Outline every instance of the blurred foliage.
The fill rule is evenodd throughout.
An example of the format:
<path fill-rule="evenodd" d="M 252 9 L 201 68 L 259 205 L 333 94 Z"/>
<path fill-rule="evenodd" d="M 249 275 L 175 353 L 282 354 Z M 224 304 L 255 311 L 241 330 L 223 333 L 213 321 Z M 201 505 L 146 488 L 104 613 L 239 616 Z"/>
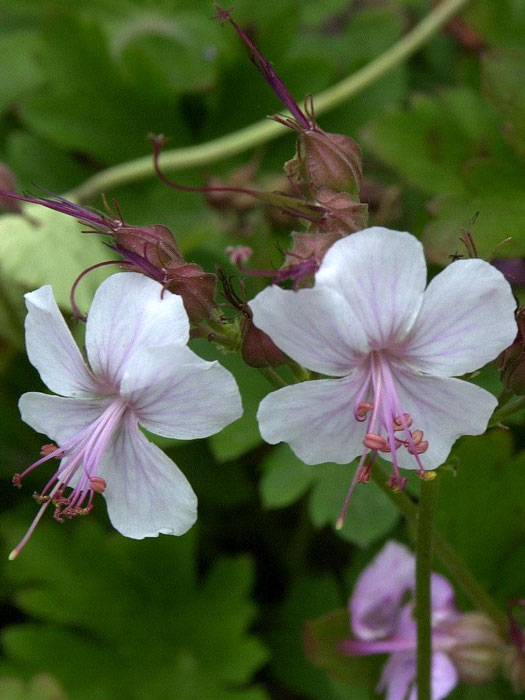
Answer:
<path fill-rule="evenodd" d="M 353 474 L 352 465 L 304 466 L 286 446 L 269 447 L 261 441 L 255 416 L 259 400 L 272 388 L 257 371 L 202 339 L 193 348 L 206 359 L 218 359 L 235 374 L 243 394 L 244 417 L 207 441 L 186 443 L 164 440 L 162 446 L 185 472 L 200 498 L 199 525 L 187 536 L 132 542 L 111 531 L 101 498 L 91 518 L 65 525 L 44 521 L 16 563 L 1 562 L 0 594 L 3 618 L 0 700 L 164 699 L 191 700 L 371 700 L 383 659 L 337 659 L 335 642 L 349 630 L 345 606 L 355 578 L 387 536 L 408 537 L 393 505 L 373 483 L 357 488 L 344 528 L 337 534 L 332 530 Z M 38 185 L 64 195 L 103 169 L 151 153 L 148 132 L 167 134 L 170 148 L 190 146 L 235 131 L 283 108 L 255 71 L 232 29 L 211 20 L 215 8 L 205 0 L 0 0 L 0 160 L 11 166 L 21 190 L 37 192 Z M 523 42 L 525 18 L 524 0 L 474 0 L 461 18 L 433 37 L 415 56 L 318 120 L 325 129 L 357 137 L 364 150 L 365 190 L 373 222 L 410 231 L 423 239 L 434 272 L 464 250 L 458 238 L 468 228 L 482 258 L 525 256 Z M 19 394 L 42 387 L 23 354 L 23 291 L 51 283 L 67 317 L 71 284 L 84 268 L 112 257 L 101 237 L 80 232 L 85 228 L 54 212 L 27 206 L 23 213 L 0 216 L 0 449 L 3 547 L 8 551 L 36 513 L 30 492 L 46 481 L 42 474 L 31 475 L 21 495 L 10 486 L 10 476 L 35 460 L 42 439 L 19 421 L 16 405 Z M 271 61 L 297 99 L 323 90 L 380 55 L 429 11 L 429 0 L 282 0 L 277 3 L 233 0 L 234 15 Z M 523 594 L 525 539 L 523 500 L 525 461 L 519 425 L 460 441 L 443 471 L 439 510 L 440 528 L 502 605 Z M 278 267 L 290 242 L 288 228 L 257 206 L 235 214 L 212 210 L 201 195 L 169 190 L 153 177 L 106 190 L 107 200 L 132 224 L 164 224 L 172 228 L 186 257 L 213 272 L 216 262 L 233 275 L 225 250 L 228 245 L 250 245 L 254 250 L 251 267 Z M 212 174 L 226 179 L 238 165 L 253 163 L 253 187 L 276 181 L 294 150 L 293 133 L 284 134 L 265 148 L 173 176 L 182 183 L 199 186 Z M 504 700 L 512 691 L 503 681 L 488 686 L 456 688 L 452 700 Z M 85 311 L 105 269 L 86 276 L 76 298 Z M 494 392 L 501 390 L 492 370 L 474 380 Z M 247 299 L 263 287 L 260 278 L 246 280 Z M 86 204 L 105 208 L 100 198 Z"/>

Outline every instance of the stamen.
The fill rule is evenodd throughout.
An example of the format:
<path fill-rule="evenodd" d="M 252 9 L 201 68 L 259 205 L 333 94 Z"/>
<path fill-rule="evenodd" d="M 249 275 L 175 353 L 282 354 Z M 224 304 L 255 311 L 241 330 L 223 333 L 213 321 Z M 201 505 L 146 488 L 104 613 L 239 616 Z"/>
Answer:
<path fill-rule="evenodd" d="M 90 484 L 93 491 L 97 493 L 102 493 L 106 490 L 106 480 L 99 476 L 94 476 L 89 479 Z"/>
<path fill-rule="evenodd" d="M 409 413 L 403 413 L 403 416 L 398 416 L 394 419 L 393 424 L 395 431 L 405 430 L 411 427 L 413 421 Z"/>
<path fill-rule="evenodd" d="M 362 443 L 367 447 L 372 450 L 379 450 L 383 451 L 388 450 L 388 444 L 384 438 L 377 434 L 371 433 L 367 433 Z"/>
<path fill-rule="evenodd" d="M 366 417 L 370 411 L 374 408 L 374 404 L 369 402 L 362 402 L 359 403 L 355 412 L 355 417 L 357 421 L 362 422 L 367 419 Z"/>

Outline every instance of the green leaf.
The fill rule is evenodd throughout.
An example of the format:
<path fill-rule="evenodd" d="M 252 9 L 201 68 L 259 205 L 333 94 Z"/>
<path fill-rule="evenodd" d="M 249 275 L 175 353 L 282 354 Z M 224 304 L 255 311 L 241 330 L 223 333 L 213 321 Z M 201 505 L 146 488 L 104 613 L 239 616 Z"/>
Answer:
<path fill-rule="evenodd" d="M 351 637 L 349 614 L 347 609 L 339 609 L 315 620 L 308 621 L 305 626 L 304 640 L 306 653 L 311 662 L 323 669 L 341 681 L 346 681 L 349 685 L 370 689 L 363 697 L 368 698 L 376 697 L 372 690 L 377 684 L 379 677 L 380 660 L 376 657 L 351 657 L 345 654 L 339 647 L 340 642 Z"/>
<path fill-rule="evenodd" d="M 488 53 L 483 56 L 483 75 L 485 92 L 490 100 L 502 115 L 504 120 L 504 133 L 509 142 L 513 145 L 517 153 L 525 158 L 525 90 L 523 84 L 522 77 L 525 72 L 525 50 L 501 50 L 494 52 Z"/>
<path fill-rule="evenodd" d="M 282 444 L 274 448 L 270 454 L 263 460 L 262 465 L 264 471 L 260 485 L 262 502 L 268 507 L 273 508 L 280 508 L 291 504 L 298 500 L 316 480 L 315 469 L 299 460 L 287 445 Z"/>
<path fill-rule="evenodd" d="M 512 439 L 508 432 L 501 430 L 493 430 L 484 436 L 463 438 L 454 452 L 457 463 L 457 472 L 443 471 L 440 481 L 440 500 L 438 514 L 438 524 L 445 536 L 465 559 L 475 574 L 489 581 L 499 582 L 501 567 L 525 537 L 525 509 L 522 495 L 525 489 L 525 453 L 512 459 Z"/>
<path fill-rule="evenodd" d="M 25 124 L 42 136 L 64 148 L 88 154 L 104 163 L 120 162 L 151 152 L 151 145 L 147 140 L 148 132 L 167 133 L 173 136 L 172 145 L 183 142 L 187 135 L 179 110 L 179 101 L 176 95 L 158 95 L 154 90 L 147 93 L 130 84 L 121 73 L 112 56 L 108 42 L 99 21 L 82 21 L 72 15 L 59 14 L 51 17 L 45 25 L 44 32 L 45 47 L 41 55 L 41 63 L 48 80 L 47 89 L 39 91 L 21 107 L 21 116 Z"/>
<path fill-rule="evenodd" d="M 0 114 L 8 109 L 18 101 L 21 97 L 35 89 L 43 82 L 36 57 L 41 47 L 41 41 L 36 30 L 32 29 L 13 29 L 0 33 L 0 44 L 2 48 L 0 55 L 0 73 L 2 77 L 2 89 L 0 93 Z"/>
<path fill-rule="evenodd" d="M 366 547 L 390 532 L 399 520 L 399 513 L 397 509 L 375 483 L 371 482 L 367 484 L 358 484 L 354 490 L 342 530 L 337 531 L 343 538 L 361 547 Z M 340 512 L 353 475 L 353 468 L 334 464 L 327 464 L 312 468 L 319 470 L 318 478 L 311 497 L 310 512 L 314 524 L 321 526 L 326 524 L 335 525 Z"/>
<path fill-rule="evenodd" d="M 465 189 L 462 174 L 464 162 L 490 151 L 498 151 L 499 147 L 496 127 L 498 120 L 492 108 L 475 92 L 466 88 L 445 90 L 439 97 L 427 95 L 417 95 L 412 98 L 408 109 L 393 107 L 367 127 L 363 136 L 377 157 L 402 176 L 409 184 L 430 194 L 443 193 L 462 193 Z"/>
<path fill-rule="evenodd" d="M 463 194 L 448 194 L 435 198 L 431 203 L 430 207 L 435 219 L 426 226 L 423 238 L 426 251 L 430 260 L 442 265 L 447 264 L 455 253 L 465 254 L 465 251 L 458 238 L 463 235 L 462 228 L 470 230 L 473 235 L 479 257 L 489 259 L 493 257 L 519 257 L 525 254 L 525 202 L 523 195 L 525 184 L 525 175 L 522 168 L 510 158 L 507 162 L 500 160 L 483 160 L 471 163 L 465 170 L 464 181 L 465 190 Z"/>
<path fill-rule="evenodd" d="M 14 214 L 0 215 L 0 263 L 4 274 L 19 284 L 31 289 L 46 284 L 51 284 L 58 304 L 65 308 L 70 308 L 69 298 L 71 287 L 77 276 L 88 267 L 112 257 L 97 235 L 90 236 L 82 233 L 83 227 L 76 220 L 54 211 L 37 205 L 29 204 L 24 206 L 24 216 Z M 97 270 L 89 274 L 79 285 L 76 296 L 77 302 L 83 311 L 87 310 L 96 288 L 109 273 Z"/>
<path fill-rule="evenodd" d="M 68 700 L 67 696 L 61 689 L 56 681 L 52 677 L 47 674 L 39 674 L 27 683 L 17 678 L 7 677 L 0 678 L 0 700 Z"/>
<path fill-rule="evenodd" d="M 248 557 L 219 559 L 201 582 L 196 579 L 192 534 L 180 538 L 166 537 L 138 542 L 117 536 L 105 537 L 94 522 L 83 522 L 80 528 L 66 530 L 50 523 L 42 524 L 37 534 L 38 546 L 28 547 L 10 572 L 19 588 L 17 599 L 19 607 L 40 621 L 12 626 L 5 631 L 3 639 L 10 665 L 25 673 L 48 672 L 54 675 L 75 700 L 87 700 L 95 697 L 110 700 L 170 700 L 174 697 L 195 700 L 207 697 L 228 700 L 264 700 L 265 694 L 257 688 L 242 688 L 267 658 L 267 652 L 261 643 L 247 631 L 255 616 L 256 608 L 248 598 L 253 580 L 253 567 Z M 56 552 L 68 553 L 56 568 Z"/>
<path fill-rule="evenodd" d="M 304 646 L 304 627 L 306 620 L 324 614 L 326 611 L 340 606 L 342 601 L 334 578 L 327 575 L 316 577 L 301 577 L 293 581 L 292 585 L 283 603 L 272 617 L 272 624 L 266 635 L 266 640 L 272 651 L 272 659 L 270 665 L 271 672 L 283 685 L 301 697 L 310 700 L 335 700 L 336 696 L 332 690 L 328 676 L 317 669 L 306 657 Z"/>

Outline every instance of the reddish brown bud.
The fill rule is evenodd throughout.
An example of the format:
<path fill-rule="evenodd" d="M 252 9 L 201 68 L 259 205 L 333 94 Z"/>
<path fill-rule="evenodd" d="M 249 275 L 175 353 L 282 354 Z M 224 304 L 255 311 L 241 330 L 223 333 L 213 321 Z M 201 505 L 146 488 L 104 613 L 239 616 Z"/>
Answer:
<path fill-rule="evenodd" d="M 275 345 L 268 335 L 254 325 L 251 317 L 246 317 L 243 322 L 242 356 L 245 363 L 251 367 L 260 368 L 271 366 L 275 367 L 286 363 L 287 359 L 286 355 Z"/>
<path fill-rule="evenodd" d="M 0 189 L 8 193 L 16 194 L 18 190 L 15 177 L 13 173 L 9 167 L 3 163 L 0 163 Z M 21 202 L 18 200 L 5 195 L 0 194 L 0 211 L 18 213 L 22 212 Z"/>
<path fill-rule="evenodd" d="M 362 230 L 367 227 L 368 217 L 368 206 L 359 202 L 351 195 L 344 192 L 337 192 L 328 188 L 323 188 L 317 192 L 317 201 L 326 211 L 325 218 L 318 226 L 320 231 L 329 232 L 337 232 L 343 234 L 349 234 Z"/>
<path fill-rule="evenodd" d="M 501 371 L 501 378 L 506 390 L 514 394 L 525 395 L 525 307 L 521 306 L 516 313 L 516 319 L 518 326 L 518 333 L 514 341 L 511 346 L 501 353 L 497 361 Z"/>
<path fill-rule="evenodd" d="M 113 229 L 112 233 L 118 248 L 137 254 L 148 261 L 154 267 L 160 270 L 168 266 L 173 259 L 182 259 L 182 255 L 177 243 L 170 229 L 161 225 L 141 226 L 124 226 Z"/>
<path fill-rule="evenodd" d="M 357 143 L 351 138 L 345 135 L 328 133 L 316 127 L 312 129 L 300 129 L 295 157 L 285 164 L 285 170 L 288 176 L 305 196 L 315 198 L 315 194 L 319 189 L 327 187 L 340 192 L 358 195 L 362 178 L 362 162 L 361 151 Z"/>
<path fill-rule="evenodd" d="M 216 306 L 216 276 L 211 273 L 207 273 L 198 265 L 194 263 L 188 263 L 181 259 L 170 263 L 167 270 L 165 286 L 169 291 L 182 297 L 186 311 L 191 321 L 197 323 L 210 316 Z"/>

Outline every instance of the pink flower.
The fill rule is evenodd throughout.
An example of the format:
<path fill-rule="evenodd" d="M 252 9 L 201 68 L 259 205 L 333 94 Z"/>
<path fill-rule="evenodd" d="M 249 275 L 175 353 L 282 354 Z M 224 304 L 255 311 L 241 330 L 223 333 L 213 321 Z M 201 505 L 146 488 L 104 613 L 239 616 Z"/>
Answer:
<path fill-rule="evenodd" d="M 54 503 L 56 520 L 90 512 L 95 492 L 105 494 L 111 524 L 123 535 L 137 539 L 165 534 L 183 535 L 197 518 L 197 499 L 189 483 L 175 464 L 139 430 L 139 425 L 156 435 L 185 440 L 209 436 L 239 417 L 242 411 L 238 388 L 231 374 L 217 363 L 203 361 L 188 348 L 189 322 L 181 297 L 162 290 L 161 284 L 137 273 L 119 273 L 105 280 L 96 292 L 87 321 L 85 343 L 89 366 L 84 360 L 69 331 L 57 306 L 49 285 L 27 294 L 26 342 L 29 359 L 38 370 L 44 383 L 60 396 L 26 392 L 20 399 L 21 418 L 34 429 L 51 437 L 59 447 L 44 446 L 43 457 L 13 479 L 17 486 L 26 474 L 54 457 L 61 459 L 59 468 L 36 498 L 43 505 L 24 538 L 11 554 L 13 559 L 26 543 L 49 504 Z"/>
<path fill-rule="evenodd" d="M 341 649 L 350 655 L 390 654 L 377 688 L 378 692 L 386 691 L 386 700 L 417 700 L 417 690 L 415 686 L 416 670 L 417 629 L 413 614 L 413 601 L 405 603 L 406 592 L 414 593 L 415 583 L 415 560 L 409 549 L 394 541 L 389 541 L 358 578 L 349 606 L 352 630 L 357 638 L 341 642 Z M 448 695 L 458 682 L 458 672 L 446 652 L 451 640 L 448 634 L 440 632 L 440 628 L 454 622 L 461 617 L 454 604 L 454 593 L 451 584 L 443 577 L 433 572 L 431 581 L 432 599 L 433 654 L 432 659 L 432 700 L 440 700 Z"/>
<path fill-rule="evenodd" d="M 341 650 L 351 656 L 378 654 L 390 654 L 377 688 L 378 692 L 386 691 L 386 700 L 417 700 L 416 673 L 417 627 L 413 614 L 415 581 L 415 559 L 405 546 L 390 540 L 359 577 L 349 603 L 351 625 L 355 638 L 342 641 L 340 645 Z M 503 657 L 504 644 L 491 620 L 479 612 L 460 613 L 455 607 L 453 588 L 444 577 L 434 572 L 431 577 L 432 645 L 432 700 L 440 700 L 448 696 L 460 679 L 472 683 L 487 682 L 497 674 Z M 406 601 L 407 593 L 411 594 L 411 600 Z"/>
<path fill-rule="evenodd" d="M 255 325 L 266 333 L 289 356 L 311 370 L 332 377 L 288 386 L 270 394 L 259 404 L 258 419 L 262 436 L 268 443 L 288 442 L 299 458 L 309 465 L 330 461 L 345 464 L 361 454 L 356 480 L 366 480 L 370 466 L 379 454 L 393 463 L 392 486 L 403 487 L 406 480 L 399 475 L 399 467 L 419 470 L 420 474 L 442 465 L 459 435 L 483 433 L 497 402 L 492 394 L 470 383 L 454 378 L 483 366 L 508 346 L 516 336 L 515 303 L 509 284 L 493 266 L 479 259 L 454 261 L 426 287 L 426 266 L 421 243 L 408 233 L 373 227 L 339 240 L 327 251 L 311 289 L 286 290 L 273 286 L 262 291 L 250 304 Z"/>

